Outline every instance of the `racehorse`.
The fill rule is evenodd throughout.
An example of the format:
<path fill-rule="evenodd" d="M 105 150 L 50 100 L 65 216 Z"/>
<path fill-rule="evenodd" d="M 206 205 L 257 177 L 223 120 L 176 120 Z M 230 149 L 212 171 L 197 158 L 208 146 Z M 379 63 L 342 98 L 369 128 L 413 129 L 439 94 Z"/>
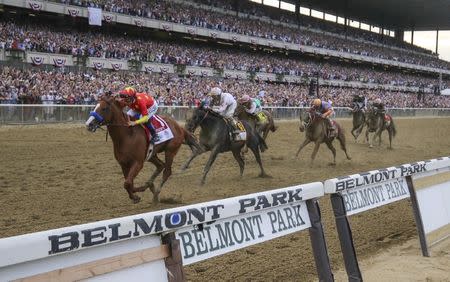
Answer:
<path fill-rule="evenodd" d="M 160 117 L 167 123 L 173 134 L 173 138 L 163 142 L 154 146 L 150 161 L 156 166 L 156 170 L 144 186 L 138 187 L 134 187 L 134 180 L 143 167 L 147 155 L 148 143 L 146 133 L 143 126 L 128 127 L 128 116 L 123 113 L 123 104 L 112 97 L 105 96 L 98 103 L 86 123 L 88 131 L 95 132 L 100 126 L 105 125 L 113 143 L 115 160 L 116 159 L 120 165 L 125 179 L 124 183 L 124 187 L 128 194 L 130 199 L 135 203 L 140 202 L 140 197 L 135 194 L 137 192 L 144 192 L 148 187 L 153 192 L 153 203 L 159 203 L 159 195 L 164 184 L 170 176 L 172 172 L 172 166 L 173 160 L 180 147 L 183 143 L 188 145 L 192 151 L 201 150 L 201 148 L 193 135 L 188 132 L 174 120 L 168 116 Z M 164 170 L 160 187 L 156 188 L 153 181 Z M 164 152 L 165 162 L 158 158 L 158 153 Z"/>
<path fill-rule="evenodd" d="M 315 146 L 311 157 L 311 166 L 315 158 L 321 143 L 325 143 L 331 151 L 333 155 L 333 165 L 337 164 L 336 163 L 336 150 L 332 143 L 335 137 L 336 136 L 329 136 L 328 131 L 328 121 L 315 111 L 311 110 L 307 111 L 300 112 L 300 124 L 299 128 L 300 132 L 305 132 L 305 140 L 300 146 L 296 154 L 297 158 L 302 149 L 311 142 L 315 142 Z M 342 127 L 335 121 L 335 125 L 337 133 L 336 139 L 338 139 L 340 143 L 341 148 L 345 153 L 348 160 L 352 160 L 351 159 L 347 152 L 346 145 L 345 136 Z"/>
<path fill-rule="evenodd" d="M 378 137 L 378 145 L 381 146 L 381 135 L 384 130 L 387 130 L 389 137 L 389 149 L 392 149 L 392 140 L 394 136 L 395 138 L 396 132 L 396 128 L 394 122 L 391 115 L 386 115 L 389 120 L 390 120 L 389 124 L 385 120 L 385 115 L 384 111 L 380 111 L 374 108 L 370 108 L 367 112 L 367 125 L 368 127 L 366 131 L 366 141 L 369 142 L 369 147 L 372 148 L 376 138 Z M 369 141 L 369 132 L 374 133 L 371 139 Z"/>
<path fill-rule="evenodd" d="M 275 125 L 271 112 L 270 112 L 266 110 L 262 110 L 262 111 L 266 117 L 266 122 L 262 124 L 258 123 L 257 119 L 254 116 L 247 113 L 244 106 L 240 104 L 239 103 L 235 111 L 235 116 L 240 120 L 245 120 L 249 122 L 257 131 L 263 138 L 265 141 L 270 131 L 275 132 L 277 128 Z"/>
<path fill-rule="evenodd" d="M 199 141 L 205 152 L 211 151 L 210 156 L 204 168 L 201 184 L 204 184 L 207 175 L 218 154 L 221 153 L 231 151 L 239 165 L 241 178 L 243 174 L 245 163 L 242 157 L 241 151 L 245 144 L 253 153 L 260 168 L 260 172 L 259 177 L 270 177 L 265 172 L 261 160 L 260 151 L 266 149 L 265 141 L 247 121 L 241 121 L 246 133 L 246 141 L 234 141 L 231 135 L 232 130 L 223 117 L 209 109 L 200 107 L 195 109 L 187 114 L 185 128 L 193 134 L 198 126 L 201 128 Z M 183 170 L 188 168 L 193 159 L 204 152 L 194 151 L 183 167 Z"/>
<path fill-rule="evenodd" d="M 351 131 L 351 133 L 355 139 L 356 142 L 357 140 L 357 139 L 361 133 L 365 125 L 366 121 L 366 117 L 364 111 L 355 104 L 353 108 L 352 109 L 353 123 L 353 127 Z"/>

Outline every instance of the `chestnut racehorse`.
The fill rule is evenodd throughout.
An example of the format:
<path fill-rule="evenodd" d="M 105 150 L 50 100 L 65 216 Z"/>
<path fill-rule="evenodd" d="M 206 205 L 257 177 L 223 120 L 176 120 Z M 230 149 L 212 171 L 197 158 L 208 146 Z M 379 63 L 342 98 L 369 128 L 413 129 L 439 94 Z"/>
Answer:
<path fill-rule="evenodd" d="M 153 192 L 153 203 L 159 203 L 159 194 L 164 184 L 170 176 L 172 172 L 172 166 L 173 160 L 179 149 L 182 144 L 187 144 L 193 152 L 201 149 L 195 137 L 178 124 L 175 120 L 166 116 L 161 116 L 171 129 L 174 137 L 171 139 L 154 146 L 152 156 L 149 161 L 156 165 L 156 170 L 144 186 L 138 187 L 134 187 L 134 180 L 143 167 L 147 155 L 148 143 L 146 133 L 142 126 L 128 127 L 128 116 L 123 113 L 123 105 L 113 97 L 103 97 L 96 106 L 86 123 L 87 129 L 94 133 L 100 126 L 105 125 L 112 140 L 114 149 L 114 155 L 121 167 L 125 179 L 124 184 L 124 188 L 128 193 L 129 197 L 134 203 L 138 203 L 141 198 L 134 193 L 145 191 L 148 187 Z M 156 188 L 153 181 L 164 170 L 160 187 Z M 165 162 L 158 158 L 158 153 L 164 152 Z"/>

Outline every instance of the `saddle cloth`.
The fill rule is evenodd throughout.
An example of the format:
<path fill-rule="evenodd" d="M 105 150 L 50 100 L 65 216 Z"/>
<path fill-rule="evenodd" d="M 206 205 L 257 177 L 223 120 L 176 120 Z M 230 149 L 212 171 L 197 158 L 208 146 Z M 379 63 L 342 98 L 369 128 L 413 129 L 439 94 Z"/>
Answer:
<path fill-rule="evenodd" d="M 156 132 L 159 137 L 159 141 L 154 144 L 156 145 L 162 143 L 171 139 L 174 138 L 173 134 L 170 128 L 166 122 L 159 116 L 158 115 L 154 115 L 151 121 L 153 126 L 154 127 Z M 147 142 L 149 142 L 150 138 L 150 132 L 146 125 L 144 127 L 147 138 Z"/>
<path fill-rule="evenodd" d="M 259 123 L 264 124 L 267 122 L 267 118 L 264 112 L 260 112 L 256 115 Z"/>
<path fill-rule="evenodd" d="M 392 118 L 391 117 L 390 115 L 386 114 L 384 116 L 384 121 L 386 122 L 390 122 Z"/>

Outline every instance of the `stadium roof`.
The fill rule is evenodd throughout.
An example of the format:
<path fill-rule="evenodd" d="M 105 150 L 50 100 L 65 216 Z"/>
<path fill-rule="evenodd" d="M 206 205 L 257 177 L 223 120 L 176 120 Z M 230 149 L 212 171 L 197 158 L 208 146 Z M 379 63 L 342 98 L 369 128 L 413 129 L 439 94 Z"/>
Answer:
<path fill-rule="evenodd" d="M 314 9 L 343 17 L 347 14 L 347 18 L 360 21 L 369 24 L 382 27 L 393 30 L 397 28 L 410 31 L 413 26 L 415 30 L 436 30 L 438 27 L 441 31 L 450 29 L 450 0 L 282 0 L 293 4 L 300 2 L 300 6 Z"/>

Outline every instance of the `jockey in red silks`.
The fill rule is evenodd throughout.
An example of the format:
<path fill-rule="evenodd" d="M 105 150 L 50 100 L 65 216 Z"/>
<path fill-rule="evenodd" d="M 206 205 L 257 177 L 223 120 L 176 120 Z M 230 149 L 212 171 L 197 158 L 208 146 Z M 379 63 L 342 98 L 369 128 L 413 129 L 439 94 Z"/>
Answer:
<path fill-rule="evenodd" d="M 330 102 L 323 101 L 319 99 L 314 99 L 311 106 L 311 110 L 312 110 L 321 114 L 321 117 L 327 120 L 329 125 L 330 133 L 331 134 L 333 134 L 335 130 L 331 119 L 331 115 L 335 112 L 334 111 Z"/>
<path fill-rule="evenodd" d="M 155 99 L 150 95 L 146 93 L 139 93 L 132 87 L 127 87 L 119 92 L 119 96 L 124 99 L 124 101 L 129 108 L 127 115 L 137 119 L 134 121 L 129 121 L 128 125 L 133 126 L 145 123 L 149 130 L 151 134 L 151 138 L 150 142 L 154 143 L 159 141 L 159 137 L 156 133 L 156 131 L 151 122 L 158 109 L 158 105 Z"/>

